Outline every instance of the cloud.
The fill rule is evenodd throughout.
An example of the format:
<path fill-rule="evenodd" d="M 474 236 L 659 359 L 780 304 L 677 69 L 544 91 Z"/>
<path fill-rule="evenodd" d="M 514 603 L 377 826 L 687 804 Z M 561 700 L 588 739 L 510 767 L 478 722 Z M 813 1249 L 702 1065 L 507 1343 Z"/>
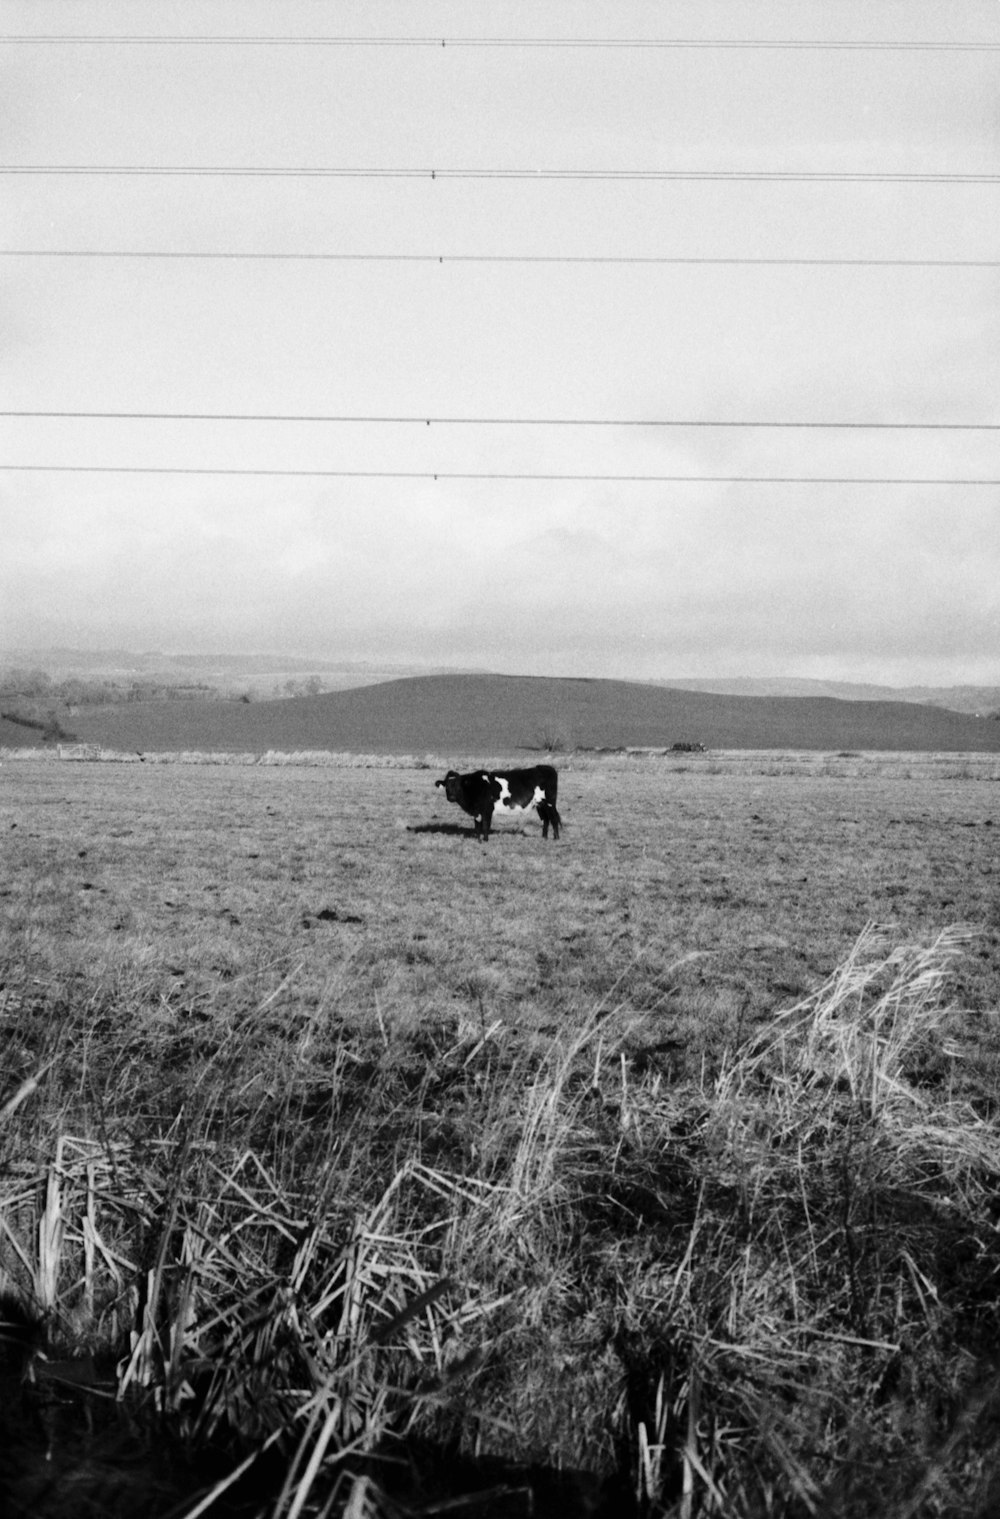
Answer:
<path fill-rule="evenodd" d="M 58 507 L 49 499 L 0 503 L 5 552 L 0 565 L 0 640 L 8 646 L 78 639 L 180 649 L 265 649 L 491 665 L 498 668 L 585 674 L 802 673 L 834 663 L 846 677 L 899 665 L 955 671 L 955 679 L 1000 678 L 1000 540 L 995 506 L 929 499 L 900 505 L 845 498 L 835 487 L 780 502 L 717 498 L 700 504 L 654 499 L 546 500 L 541 486 L 528 499 L 470 500 L 460 491 L 426 486 L 422 500 L 393 501 L 386 485 L 357 494 L 292 484 L 282 502 L 247 499 L 222 505 L 209 499 L 169 504 L 165 496 L 137 500 L 136 487 Z"/>

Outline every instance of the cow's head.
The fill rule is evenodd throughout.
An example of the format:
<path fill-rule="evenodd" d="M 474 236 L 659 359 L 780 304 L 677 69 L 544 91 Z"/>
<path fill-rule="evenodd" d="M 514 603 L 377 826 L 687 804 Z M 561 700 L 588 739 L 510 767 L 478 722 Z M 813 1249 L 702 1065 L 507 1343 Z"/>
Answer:
<path fill-rule="evenodd" d="M 444 789 L 448 801 L 453 803 L 457 802 L 460 783 L 460 775 L 451 769 L 444 777 L 435 782 L 435 787 Z"/>

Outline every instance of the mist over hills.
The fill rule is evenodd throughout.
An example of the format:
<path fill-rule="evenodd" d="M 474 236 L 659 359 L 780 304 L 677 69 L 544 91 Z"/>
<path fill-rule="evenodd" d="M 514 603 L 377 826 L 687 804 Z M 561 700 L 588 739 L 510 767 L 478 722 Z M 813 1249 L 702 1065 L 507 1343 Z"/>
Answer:
<path fill-rule="evenodd" d="M 1000 751 L 1000 723 L 916 703 L 838 700 L 830 697 L 763 697 L 717 694 L 614 680 L 448 674 L 414 677 L 317 695 L 258 702 L 210 700 L 136 703 L 97 710 L 82 709 L 67 724 L 81 741 L 121 750 L 287 751 L 318 749 L 379 753 L 468 754 L 483 762 L 523 749 L 666 747 L 679 742 L 700 742 L 711 748 L 878 749 L 964 751 Z"/>

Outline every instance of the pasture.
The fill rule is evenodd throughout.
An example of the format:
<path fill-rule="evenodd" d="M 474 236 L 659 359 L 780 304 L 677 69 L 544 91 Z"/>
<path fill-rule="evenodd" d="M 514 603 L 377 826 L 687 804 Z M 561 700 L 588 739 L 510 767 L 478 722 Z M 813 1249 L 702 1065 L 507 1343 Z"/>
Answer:
<path fill-rule="evenodd" d="M 9 1405 L 6 1488 L 15 1512 L 120 1514 L 462 1513 L 805 1515 L 984 1515 L 996 1511 L 1000 1128 L 1000 761 L 995 755 L 741 754 L 671 757 L 637 754 L 560 756 L 561 840 L 542 840 L 540 822 L 498 822 L 485 846 L 433 781 L 484 756 L 306 763 L 85 763 L 7 756 L 0 777 L 0 1025 L 6 1053 L 0 1097 L 0 1287 L 12 1329 L 1 1375 L 34 1379 Z"/>

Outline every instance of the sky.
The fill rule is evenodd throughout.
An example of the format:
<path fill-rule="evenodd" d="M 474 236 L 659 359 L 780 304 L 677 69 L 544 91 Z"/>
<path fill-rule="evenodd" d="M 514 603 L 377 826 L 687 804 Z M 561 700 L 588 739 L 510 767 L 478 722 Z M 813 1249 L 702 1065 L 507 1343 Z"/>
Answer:
<path fill-rule="evenodd" d="M 53 645 L 181 652 L 280 652 L 318 658 L 638 679 L 782 675 L 904 684 L 1000 684 L 1000 10 L 980 0 L 509 0 L 0 0 L 0 652 Z"/>

